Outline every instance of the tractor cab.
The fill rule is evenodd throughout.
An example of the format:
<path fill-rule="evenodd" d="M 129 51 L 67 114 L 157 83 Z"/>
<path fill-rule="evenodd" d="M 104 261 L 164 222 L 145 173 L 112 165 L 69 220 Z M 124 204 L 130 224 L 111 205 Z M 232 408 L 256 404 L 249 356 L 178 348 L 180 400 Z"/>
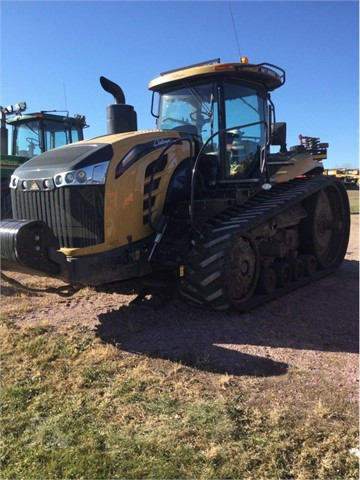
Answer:
<path fill-rule="evenodd" d="M 279 87 L 285 82 L 285 71 L 272 65 L 250 65 L 244 57 L 242 63 L 220 64 L 218 59 L 162 74 L 150 83 L 149 89 L 159 93 L 159 109 L 157 115 L 157 127 L 161 130 L 176 130 L 183 136 L 190 136 L 194 139 L 199 159 L 199 170 L 205 172 L 209 185 L 259 180 L 264 172 L 264 164 L 271 140 L 271 126 L 273 111 L 269 98 L 269 91 Z"/>
<path fill-rule="evenodd" d="M 13 127 L 12 141 L 11 146 L 11 155 L 30 158 L 46 151 L 71 143 L 83 140 L 83 129 L 86 125 L 85 117 L 79 115 L 72 117 L 61 115 L 56 115 L 43 112 L 29 114 L 24 114 L 7 119 L 7 124 Z"/>

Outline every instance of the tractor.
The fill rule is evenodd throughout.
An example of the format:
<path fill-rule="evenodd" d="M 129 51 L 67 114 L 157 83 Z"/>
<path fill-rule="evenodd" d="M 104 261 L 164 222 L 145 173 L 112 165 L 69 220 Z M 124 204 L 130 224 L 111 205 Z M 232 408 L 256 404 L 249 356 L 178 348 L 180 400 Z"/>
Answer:
<path fill-rule="evenodd" d="M 6 107 L 0 107 L 1 121 L 1 155 L 0 159 L 1 177 L 1 218 L 11 218 L 12 214 L 11 209 L 11 201 L 9 187 L 9 183 L 11 175 L 16 168 L 34 156 L 54 148 L 71 143 L 83 140 L 83 129 L 87 126 L 85 116 L 77 115 L 70 117 L 67 111 L 65 115 L 56 114 L 44 111 L 26 114 L 23 113 L 27 107 L 26 102 L 21 102 L 14 105 L 10 105 Z M 11 149 L 8 148 L 9 140 L 8 130 L 7 126 L 12 128 Z"/>
<path fill-rule="evenodd" d="M 144 284 L 175 289 L 190 304 L 222 311 L 230 309 L 245 311 L 330 273 L 340 265 L 346 253 L 350 227 L 349 203 L 343 184 L 334 177 L 323 175 L 323 161 L 327 155 L 327 144 L 308 142 L 287 149 L 285 122 L 276 122 L 271 93 L 285 84 L 286 73 L 282 68 L 269 63 L 251 64 L 246 57 L 237 62 L 225 63 L 217 59 L 162 73 L 148 85 L 153 93 L 151 111 L 156 119 L 156 130 L 138 131 L 135 107 L 126 104 L 124 92 L 118 85 L 104 77 L 100 78 L 101 86 L 114 97 L 114 103 L 107 107 L 108 134 L 48 151 L 30 160 L 15 171 L 10 181 L 14 218 L 0 223 L 2 269 L 55 277 L 76 285 L 100 286 L 127 279 L 143 278 Z"/>

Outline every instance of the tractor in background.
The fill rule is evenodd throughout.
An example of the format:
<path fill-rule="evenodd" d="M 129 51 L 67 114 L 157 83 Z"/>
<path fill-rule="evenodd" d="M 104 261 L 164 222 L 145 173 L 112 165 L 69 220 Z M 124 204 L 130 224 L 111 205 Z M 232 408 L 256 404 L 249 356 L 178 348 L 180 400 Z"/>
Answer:
<path fill-rule="evenodd" d="M 360 169 L 342 168 L 339 169 L 329 169 L 324 171 L 324 175 L 332 175 L 339 179 L 343 184 L 347 190 L 359 190 L 360 186 Z"/>
<path fill-rule="evenodd" d="M 1 123 L 0 163 L 1 173 L 1 218 L 11 218 L 12 216 L 10 193 L 9 186 L 10 178 L 15 169 L 31 158 L 54 148 L 83 140 L 83 129 L 87 127 L 85 116 L 77 115 L 70 117 L 67 111 L 64 115 L 43 111 L 32 113 L 24 114 L 27 107 L 26 102 L 21 102 L 14 105 L 10 105 L 6 107 L 0 107 Z M 12 131 L 9 143 L 9 126 Z"/>

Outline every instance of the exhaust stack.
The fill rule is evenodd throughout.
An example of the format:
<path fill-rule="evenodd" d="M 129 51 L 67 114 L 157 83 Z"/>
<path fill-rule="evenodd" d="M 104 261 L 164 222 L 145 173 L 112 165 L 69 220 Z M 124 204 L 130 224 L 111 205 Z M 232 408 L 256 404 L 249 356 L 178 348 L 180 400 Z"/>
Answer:
<path fill-rule="evenodd" d="M 123 90 L 117 84 L 102 76 L 100 78 L 100 83 L 104 90 L 113 95 L 115 103 L 107 106 L 107 130 L 109 134 L 123 133 L 137 130 L 137 115 L 134 109 L 134 107 L 125 103 L 125 96 Z"/>

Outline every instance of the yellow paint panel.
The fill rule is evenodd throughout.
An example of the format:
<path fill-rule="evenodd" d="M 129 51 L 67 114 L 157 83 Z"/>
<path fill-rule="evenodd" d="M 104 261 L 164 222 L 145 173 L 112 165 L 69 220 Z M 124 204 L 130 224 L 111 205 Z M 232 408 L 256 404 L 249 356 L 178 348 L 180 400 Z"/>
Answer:
<path fill-rule="evenodd" d="M 103 252 L 129 244 L 129 237 L 135 242 L 150 236 L 153 232 L 149 225 L 144 225 L 143 217 L 149 212 L 144 207 L 143 202 L 149 195 L 144 193 L 144 185 L 146 168 L 159 157 L 164 148 L 158 148 L 145 155 L 127 169 L 119 178 L 115 178 L 116 169 L 122 160 L 135 146 L 154 141 L 158 143 L 159 139 L 180 138 L 178 132 L 155 130 L 157 131 L 135 132 L 106 136 L 95 140 L 98 142 L 111 143 L 114 153 L 107 172 L 105 191 L 105 240 L 103 244 L 77 249 L 61 249 L 65 255 L 74 256 L 88 255 Z M 153 177 L 160 178 L 159 188 L 151 193 L 156 195 L 156 200 L 152 208 L 152 221 L 155 226 L 158 221 L 162 211 L 171 177 L 175 169 L 183 159 L 189 158 L 190 154 L 188 141 L 171 147 L 167 152 L 167 164 L 164 170 Z"/>

